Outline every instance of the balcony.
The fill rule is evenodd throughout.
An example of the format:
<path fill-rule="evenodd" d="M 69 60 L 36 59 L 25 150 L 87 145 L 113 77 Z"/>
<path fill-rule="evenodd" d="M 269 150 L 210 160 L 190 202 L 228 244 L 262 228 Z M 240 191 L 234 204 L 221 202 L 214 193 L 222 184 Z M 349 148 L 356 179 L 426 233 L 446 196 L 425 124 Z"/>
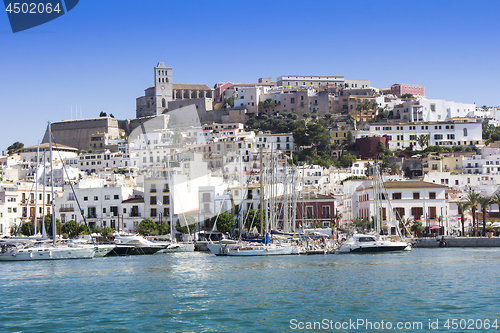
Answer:
<path fill-rule="evenodd" d="M 130 212 L 130 217 L 141 217 L 141 213 L 137 212 L 132 212 L 131 214 Z"/>
<path fill-rule="evenodd" d="M 63 213 L 61 212 L 74 212 L 74 207 L 71 207 L 67 208 L 61 208 L 60 207 L 59 212 Z"/>

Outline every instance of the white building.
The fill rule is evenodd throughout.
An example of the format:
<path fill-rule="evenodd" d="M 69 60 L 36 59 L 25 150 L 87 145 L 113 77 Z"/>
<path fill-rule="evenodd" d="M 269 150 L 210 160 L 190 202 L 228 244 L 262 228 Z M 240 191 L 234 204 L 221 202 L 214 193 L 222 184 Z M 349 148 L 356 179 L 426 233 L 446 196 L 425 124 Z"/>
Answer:
<path fill-rule="evenodd" d="M 83 180 L 73 186 L 75 192 L 74 194 L 69 185 L 64 186 L 63 196 L 55 199 L 55 210 L 56 218 L 63 223 L 73 220 L 80 224 L 85 222 L 82 213 L 86 218 L 87 222 L 89 226 L 110 227 L 116 230 L 120 227 L 131 228 L 132 226 L 127 223 L 119 225 L 119 218 L 123 211 L 120 208 L 122 201 L 142 196 L 142 192 L 136 190 L 132 187 L 121 186 L 117 187 L 107 185 L 105 180 L 99 179 L 93 179 L 91 180 Z M 79 212 L 77 200 L 79 202 L 82 212 Z"/>
<path fill-rule="evenodd" d="M 394 218 L 414 219 L 422 222 L 424 226 L 432 226 L 439 225 L 438 217 L 445 217 L 448 211 L 446 186 L 439 184 L 423 182 L 424 181 L 393 181 L 384 183 L 391 206 L 389 207 L 387 200 L 382 200 L 382 220 L 384 224 L 389 222 L 389 210 L 392 207 Z M 377 215 L 374 199 L 373 186 L 371 185 L 357 190 L 358 202 L 358 208 L 357 217 L 372 220 L 372 216 Z M 396 234 L 394 229 L 390 234 Z"/>
<path fill-rule="evenodd" d="M 429 146 L 439 145 L 451 147 L 454 146 L 478 146 L 483 145 L 482 132 L 482 122 L 473 122 L 469 120 L 456 119 L 448 122 L 425 122 L 403 123 L 374 123 L 369 125 L 372 135 L 379 136 L 387 135 L 389 138 L 389 149 L 393 150 L 398 149 L 403 149 L 409 147 L 413 147 L 413 149 L 424 149 L 418 145 L 418 138 L 422 135 L 429 135 Z"/>
<path fill-rule="evenodd" d="M 476 108 L 475 104 L 466 104 L 443 100 L 427 99 L 426 97 L 402 101 L 396 100 L 401 103 L 395 105 L 393 110 L 395 121 L 408 122 L 437 122 L 449 120 L 449 119 L 459 117 L 472 117 Z"/>

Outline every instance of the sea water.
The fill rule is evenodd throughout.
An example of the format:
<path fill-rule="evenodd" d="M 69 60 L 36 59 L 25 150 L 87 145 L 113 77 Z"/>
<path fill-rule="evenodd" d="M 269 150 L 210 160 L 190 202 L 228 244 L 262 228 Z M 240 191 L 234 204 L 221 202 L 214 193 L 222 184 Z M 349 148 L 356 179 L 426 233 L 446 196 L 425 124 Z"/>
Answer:
<path fill-rule="evenodd" d="M 320 332 L 327 331 L 350 332 L 422 332 L 467 331 L 488 332 L 500 331 L 500 327 L 495 328 L 495 320 L 500 320 L 500 298 L 497 286 L 500 276 L 500 249 L 441 249 L 415 249 L 410 252 L 374 254 L 319 255 L 313 256 L 218 257 L 207 253 L 184 253 L 72 260 L 29 262 L 2 262 L 0 279 L 1 289 L 0 332 L 287 332 L 300 331 Z"/>

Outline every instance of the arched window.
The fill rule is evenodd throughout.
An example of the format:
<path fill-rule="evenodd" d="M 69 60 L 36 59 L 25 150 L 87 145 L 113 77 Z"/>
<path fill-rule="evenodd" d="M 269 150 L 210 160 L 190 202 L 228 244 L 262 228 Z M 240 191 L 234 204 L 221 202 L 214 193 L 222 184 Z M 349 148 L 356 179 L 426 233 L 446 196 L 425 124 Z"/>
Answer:
<path fill-rule="evenodd" d="M 159 78 L 159 83 L 161 83 L 161 78 Z"/>
<path fill-rule="evenodd" d="M 164 78 L 162 78 L 162 82 L 164 83 Z"/>
<path fill-rule="evenodd" d="M 164 75 L 164 71 L 162 69 L 161 74 Z"/>
<path fill-rule="evenodd" d="M 169 82 L 168 79 L 168 78 L 165 79 L 166 81 L 167 84 Z"/>
<path fill-rule="evenodd" d="M 463 136 L 468 136 L 467 129 L 468 128 L 464 128 L 463 131 Z"/>
<path fill-rule="evenodd" d="M 162 102 L 162 107 L 165 108 L 166 108 L 166 101 L 163 97 Z"/>

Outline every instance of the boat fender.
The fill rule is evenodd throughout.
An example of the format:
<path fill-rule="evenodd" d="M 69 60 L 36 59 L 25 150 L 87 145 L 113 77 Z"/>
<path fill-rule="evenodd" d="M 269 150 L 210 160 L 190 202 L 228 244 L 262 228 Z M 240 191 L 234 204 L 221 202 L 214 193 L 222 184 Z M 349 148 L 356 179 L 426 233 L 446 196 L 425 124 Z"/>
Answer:
<path fill-rule="evenodd" d="M 29 258 L 32 258 L 32 253 L 30 251 L 29 255 Z"/>
<path fill-rule="evenodd" d="M 12 253 L 12 256 L 15 257 L 17 255 L 14 253 Z"/>

